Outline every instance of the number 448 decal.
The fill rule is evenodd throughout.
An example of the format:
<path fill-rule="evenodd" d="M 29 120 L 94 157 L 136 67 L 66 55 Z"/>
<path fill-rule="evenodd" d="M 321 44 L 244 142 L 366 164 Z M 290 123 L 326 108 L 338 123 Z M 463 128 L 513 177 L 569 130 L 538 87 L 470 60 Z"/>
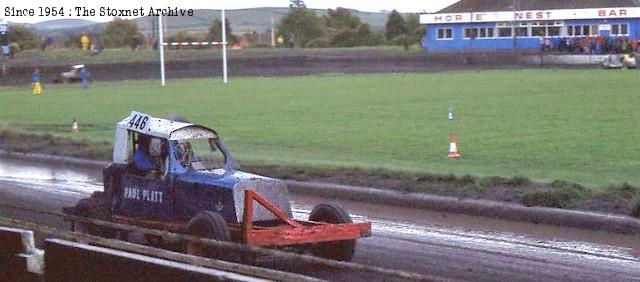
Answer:
<path fill-rule="evenodd" d="M 143 130 L 149 126 L 149 122 L 150 118 L 148 115 L 141 113 L 136 112 L 132 112 L 130 118 L 130 120 L 127 127 L 138 130 Z"/>

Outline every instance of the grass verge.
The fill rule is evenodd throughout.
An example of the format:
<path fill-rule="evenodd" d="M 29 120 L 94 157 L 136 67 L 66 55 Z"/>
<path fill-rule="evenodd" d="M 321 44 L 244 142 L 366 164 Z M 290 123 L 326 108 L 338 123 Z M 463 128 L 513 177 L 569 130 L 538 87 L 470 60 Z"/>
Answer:
<path fill-rule="evenodd" d="M 425 193 L 462 198 L 482 199 L 517 203 L 527 206 L 536 206 L 587 210 L 610 213 L 624 214 L 640 217 L 640 188 L 626 184 L 609 186 L 598 190 L 588 189 L 578 184 L 559 180 L 548 183 L 540 183 L 534 182 L 523 176 L 515 176 L 510 178 L 498 177 L 480 177 L 469 175 L 458 176 L 451 174 L 440 174 L 401 172 L 384 169 L 367 169 L 348 167 L 330 167 L 271 165 L 250 162 L 243 165 L 243 170 L 282 179 L 323 182 L 389 189 L 402 192 Z M 0 126 L 0 149 L 24 153 L 37 153 L 105 160 L 109 160 L 111 156 L 111 142 L 95 142 L 88 140 L 77 140 L 67 137 L 60 137 L 49 134 L 36 134 L 5 126 Z"/>

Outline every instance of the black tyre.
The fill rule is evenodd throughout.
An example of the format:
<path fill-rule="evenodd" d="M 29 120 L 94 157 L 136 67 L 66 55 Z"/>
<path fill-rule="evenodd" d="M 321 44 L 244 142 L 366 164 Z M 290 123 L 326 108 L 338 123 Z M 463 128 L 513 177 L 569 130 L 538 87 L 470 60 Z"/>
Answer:
<path fill-rule="evenodd" d="M 76 205 L 76 211 L 79 216 L 87 217 L 93 219 L 108 221 L 110 219 L 108 215 L 106 196 L 103 192 L 94 192 L 89 198 L 81 199 Z M 110 228 L 103 226 L 87 223 L 79 222 L 78 226 L 80 231 L 91 235 L 100 236 L 108 238 L 114 238 L 116 235 L 116 231 Z"/>
<path fill-rule="evenodd" d="M 352 259 L 356 245 L 356 240 L 344 240 L 342 241 L 338 241 L 314 244 L 311 249 L 311 251 L 314 255 L 325 258 L 344 261 L 349 261 Z M 351 217 L 349 215 L 341 206 L 335 203 L 324 203 L 316 206 L 312 211 L 309 218 L 310 221 L 333 223 L 352 223 Z"/>
<path fill-rule="evenodd" d="M 94 201 L 90 198 L 86 198 L 80 200 L 76 205 L 75 209 L 78 216 L 91 218 L 94 219 L 97 217 L 98 213 L 97 207 L 95 205 Z M 82 222 L 77 222 L 77 231 L 88 234 L 98 236 L 102 236 L 102 227 L 93 224 Z"/>
<path fill-rule="evenodd" d="M 191 219 L 187 225 L 187 234 L 194 236 L 222 241 L 230 241 L 230 234 L 226 222 L 222 216 L 218 213 L 207 211 L 205 211 L 198 214 Z M 198 256 L 219 258 L 223 256 L 223 252 L 213 247 L 189 241 L 185 243 L 185 250 L 187 254 Z"/>

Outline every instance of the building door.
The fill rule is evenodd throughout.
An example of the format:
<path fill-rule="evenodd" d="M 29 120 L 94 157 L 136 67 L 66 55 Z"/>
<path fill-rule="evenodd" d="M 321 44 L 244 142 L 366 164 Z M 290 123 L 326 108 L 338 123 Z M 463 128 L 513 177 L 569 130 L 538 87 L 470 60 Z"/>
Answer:
<path fill-rule="evenodd" d="M 607 37 L 610 35 L 611 31 L 611 24 L 600 24 L 598 27 L 599 31 L 599 35 L 603 37 Z"/>

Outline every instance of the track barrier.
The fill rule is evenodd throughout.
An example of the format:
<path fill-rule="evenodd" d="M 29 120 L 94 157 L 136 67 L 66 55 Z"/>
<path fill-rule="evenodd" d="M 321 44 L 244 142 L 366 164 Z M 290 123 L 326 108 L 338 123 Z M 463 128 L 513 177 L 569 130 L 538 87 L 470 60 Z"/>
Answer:
<path fill-rule="evenodd" d="M 35 248 L 33 232 L 29 230 L 5 227 L 0 226 L 0 280 L 5 281 L 41 281 L 44 268 L 43 263 L 43 251 Z"/>
<path fill-rule="evenodd" d="M 270 280 L 259 278 L 208 268 L 151 257 L 108 248 L 94 246 L 57 239 L 47 239 L 45 245 L 45 263 L 47 267 L 45 278 L 47 282 L 62 282 L 71 280 L 80 281 L 168 281 L 238 281 L 257 282 Z"/>
<path fill-rule="evenodd" d="M 288 252 L 202 238 L 155 229 L 151 229 L 94 219 L 41 211 L 35 211 L 51 215 L 62 216 L 70 220 L 133 232 L 139 232 L 143 234 L 161 237 L 165 240 L 172 242 L 189 240 L 201 244 L 231 252 L 256 256 L 267 256 L 280 260 L 305 263 L 311 266 L 315 266 L 361 273 L 410 281 L 450 281 L 442 278 L 397 270 L 346 262 L 324 259 L 308 255 L 302 255 Z M 251 275 L 262 275 L 256 277 L 282 281 L 317 281 L 317 279 L 305 276 L 247 265 L 193 256 L 126 242 L 118 240 L 104 238 L 81 233 L 64 231 L 17 220 L 0 217 L 0 224 L 19 226 L 74 241 L 84 241 L 96 245 L 186 263 L 193 265 L 210 267 L 222 270 L 233 271 L 237 273 Z M 26 209 L 20 207 L 13 208 Z"/>

